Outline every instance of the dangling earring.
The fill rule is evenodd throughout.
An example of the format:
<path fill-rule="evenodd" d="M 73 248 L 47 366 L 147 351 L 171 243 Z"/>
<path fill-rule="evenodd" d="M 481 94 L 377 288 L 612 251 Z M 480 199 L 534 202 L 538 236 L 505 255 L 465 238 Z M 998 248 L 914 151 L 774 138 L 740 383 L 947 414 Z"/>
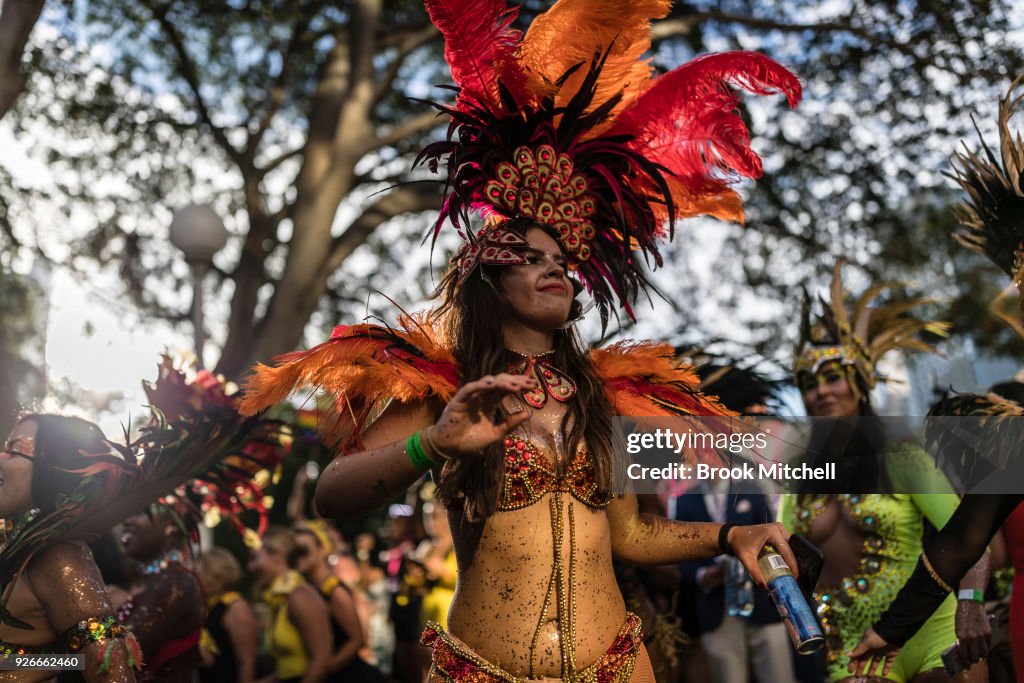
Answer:
<path fill-rule="evenodd" d="M 490 287 L 500 302 L 502 299 L 502 293 L 498 289 L 489 276 L 481 269 L 480 271 L 480 275 L 483 282 Z"/>

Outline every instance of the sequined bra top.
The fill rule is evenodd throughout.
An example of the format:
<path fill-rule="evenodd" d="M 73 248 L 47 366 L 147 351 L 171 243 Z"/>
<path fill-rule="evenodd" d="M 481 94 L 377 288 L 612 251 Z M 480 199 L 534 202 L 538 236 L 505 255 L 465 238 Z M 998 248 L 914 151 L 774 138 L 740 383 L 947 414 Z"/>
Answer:
<path fill-rule="evenodd" d="M 559 477 L 541 449 L 529 440 L 509 436 L 505 441 L 505 475 L 497 508 L 500 512 L 526 508 L 535 503 L 546 494 L 554 492 L 567 492 L 584 504 L 592 508 L 604 508 L 612 501 L 611 494 L 602 495 L 598 490 L 595 468 L 586 449 L 581 445 L 564 476 Z"/>

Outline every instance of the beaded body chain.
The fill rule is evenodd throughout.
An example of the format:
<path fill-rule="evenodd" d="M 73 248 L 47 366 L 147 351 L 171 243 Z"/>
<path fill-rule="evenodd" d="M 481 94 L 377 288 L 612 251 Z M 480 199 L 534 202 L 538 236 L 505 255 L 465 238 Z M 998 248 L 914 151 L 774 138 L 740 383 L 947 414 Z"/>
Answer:
<path fill-rule="evenodd" d="M 572 680 L 575 670 L 576 601 L 575 596 L 575 530 L 574 507 L 570 498 L 568 509 L 569 551 L 568 573 L 567 574 L 562 559 L 562 549 L 565 526 L 562 491 L 557 490 L 552 493 L 550 505 L 553 551 L 553 566 L 539 620 L 531 643 L 530 654 L 530 678 L 536 678 L 536 652 L 538 648 L 541 632 L 544 625 L 553 599 L 556 603 L 560 643 L 562 655 L 562 679 Z"/>
<path fill-rule="evenodd" d="M 577 678 L 575 655 L 576 629 L 576 543 L 574 497 L 590 507 L 603 508 L 611 501 L 596 494 L 592 462 L 585 448 L 578 448 L 576 453 L 565 456 L 564 467 L 547 460 L 530 439 L 506 438 L 506 479 L 502 495 L 502 509 L 514 509 L 532 504 L 548 492 L 552 537 L 553 564 L 538 622 L 530 645 L 530 678 L 537 678 L 537 653 L 541 635 L 553 605 L 557 615 L 561 655 L 561 677 L 568 682 Z M 523 399 L 535 409 L 542 410 L 550 398 L 564 405 L 576 395 L 576 383 L 565 373 L 552 364 L 553 351 L 532 356 L 512 351 L 519 359 L 510 365 L 509 372 L 531 376 L 537 380 L 537 388 L 522 392 Z M 551 427 L 556 437 L 555 451 L 562 445 L 558 426 L 552 423 Z M 568 567 L 563 559 L 566 531 L 568 531 Z"/>

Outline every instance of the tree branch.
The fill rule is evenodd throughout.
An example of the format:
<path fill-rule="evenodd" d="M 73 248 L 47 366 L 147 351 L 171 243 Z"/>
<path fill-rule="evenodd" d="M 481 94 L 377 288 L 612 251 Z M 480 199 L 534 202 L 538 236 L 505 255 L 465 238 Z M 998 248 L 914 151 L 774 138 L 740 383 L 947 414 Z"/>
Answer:
<path fill-rule="evenodd" d="M 417 133 L 428 131 L 442 123 L 438 112 L 431 110 L 427 110 L 393 126 L 386 134 L 378 136 L 373 140 L 369 142 L 366 151 L 368 152 L 397 143 Z"/>
<path fill-rule="evenodd" d="M 697 12 L 680 17 L 658 21 L 652 28 L 652 39 L 656 41 L 675 36 L 684 36 L 690 34 L 696 26 L 705 21 L 716 21 L 739 24 L 748 27 L 787 32 L 813 31 L 818 32 L 841 32 L 853 34 L 871 43 L 882 43 L 918 61 L 921 59 L 914 51 L 911 45 L 878 35 L 872 34 L 867 28 L 855 25 L 850 21 L 834 21 L 815 23 L 795 23 L 728 13 L 715 10 Z"/>
<path fill-rule="evenodd" d="M 382 0 L 355 0 L 349 30 L 348 53 L 351 76 L 339 116 L 334 122 L 332 155 L 337 159 L 352 154 L 367 141 L 373 141 L 372 117 L 375 89 L 374 81 L 375 69 L 373 61 L 376 55 L 376 35 L 380 20 Z"/>
<path fill-rule="evenodd" d="M 269 161 L 261 167 L 257 169 L 259 175 L 264 176 L 275 170 L 286 161 L 302 154 L 305 148 L 299 147 L 283 153 Z"/>
<path fill-rule="evenodd" d="M 281 68 L 271 88 L 268 104 L 260 120 L 254 133 L 249 136 L 246 147 L 247 155 L 254 158 L 257 149 L 273 118 L 280 109 L 285 97 L 285 89 L 290 73 L 290 60 L 295 50 L 302 41 L 302 37 L 308 25 L 308 19 L 301 11 L 294 25 L 287 44 L 283 51 L 279 52 L 281 60 Z"/>
<path fill-rule="evenodd" d="M 325 265 L 326 272 L 330 273 L 337 269 L 352 252 L 366 241 L 376 228 L 390 219 L 402 214 L 420 212 L 436 209 L 440 200 L 439 186 L 433 183 L 415 183 L 402 186 L 383 196 L 364 210 L 342 234 L 333 239 L 330 253 Z"/>
<path fill-rule="evenodd" d="M 398 45 L 398 50 L 393 60 L 380 80 L 376 90 L 373 107 L 376 108 L 390 92 L 396 78 L 407 57 L 414 51 L 434 39 L 439 33 L 431 23 L 405 36 Z"/>
<path fill-rule="evenodd" d="M 400 48 L 407 40 L 410 35 L 419 33 L 423 31 L 436 31 L 431 22 L 427 21 L 403 24 L 381 24 L 377 32 L 377 45 L 379 49 Z"/>
<path fill-rule="evenodd" d="M 231 144 L 227 137 L 225 129 L 214 124 L 209 108 L 201 94 L 197 67 L 189 55 L 182 39 L 168 15 L 169 6 L 155 7 L 150 0 L 144 0 L 144 3 L 157 20 L 176 56 L 179 74 L 187 84 L 193 97 L 196 108 L 203 123 L 209 127 L 216 142 L 240 168 L 245 168 L 247 164 L 241 152 Z"/>
<path fill-rule="evenodd" d="M 40 15 L 45 0 L 6 0 L 3 4 L 0 13 L 0 120 L 8 112 L 24 88 L 24 82 L 20 75 L 22 56 L 29 36 Z"/>
<path fill-rule="evenodd" d="M 352 30 L 349 37 L 350 53 L 352 68 L 351 90 L 355 93 L 364 83 L 372 84 L 374 77 L 374 68 L 373 61 L 376 54 L 376 33 L 380 17 L 382 0 L 356 0 L 353 19 Z"/>

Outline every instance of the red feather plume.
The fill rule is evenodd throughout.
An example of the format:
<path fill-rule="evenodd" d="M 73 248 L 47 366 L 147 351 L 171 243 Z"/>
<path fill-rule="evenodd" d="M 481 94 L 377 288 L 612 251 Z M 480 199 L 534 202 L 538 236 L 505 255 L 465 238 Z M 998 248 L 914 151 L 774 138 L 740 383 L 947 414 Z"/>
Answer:
<path fill-rule="evenodd" d="M 633 136 L 628 146 L 638 153 L 659 163 L 673 173 L 682 187 L 673 188 L 682 200 L 684 191 L 690 195 L 690 202 L 680 202 L 681 215 L 685 215 L 687 205 L 714 204 L 726 199 L 725 205 L 738 208 L 739 204 L 727 199 L 733 193 L 726 183 L 736 175 L 755 179 L 762 174 L 761 160 L 751 148 L 749 132 L 736 109 L 740 97 L 728 86 L 734 85 L 759 95 L 783 93 L 791 106 L 795 106 L 801 97 L 801 84 L 792 73 L 766 56 L 753 52 L 731 52 L 705 55 L 658 77 L 629 110 L 623 112 L 607 134 Z"/>
<path fill-rule="evenodd" d="M 477 105 L 496 113 L 502 109 L 499 83 L 513 95 L 517 102 L 524 103 L 532 100 L 525 87 L 526 78 L 516 54 L 522 33 L 511 27 L 518 14 L 518 7 L 509 8 L 504 0 L 426 0 L 425 5 L 431 20 L 441 32 L 445 41 L 445 56 L 455 85 L 460 89 L 457 99 L 457 108 L 464 110 L 464 105 Z"/>

